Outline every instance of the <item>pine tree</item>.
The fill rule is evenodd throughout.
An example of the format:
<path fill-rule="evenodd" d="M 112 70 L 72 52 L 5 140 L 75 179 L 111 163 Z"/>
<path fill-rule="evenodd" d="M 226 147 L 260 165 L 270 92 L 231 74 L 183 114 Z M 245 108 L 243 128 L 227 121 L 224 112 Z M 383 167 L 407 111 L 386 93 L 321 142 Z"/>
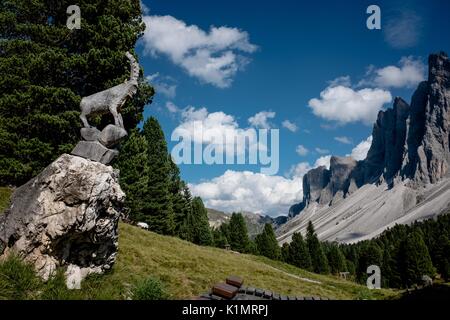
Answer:
<path fill-rule="evenodd" d="M 217 228 L 212 230 L 213 242 L 213 244 L 215 247 L 224 249 L 228 244 L 228 242 L 226 238 L 222 232 L 220 228 Z"/>
<path fill-rule="evenodd" d="M 68 0 L 15 0 L 13 1 L 0 1 L 0 113 L 0 185 L 21 185 L 37 174 L 61 154 L 70 152 L 80 139 L 79 105 L 81 97 L 98 92 L 123 82 L 130 74 L 129 62 L 123 54 L 127 51 L 132 51 L 145 26 L 141 20 L 140 0 L 121 1 L 109 0 L 80 0 L 76 2 L 82 12 L 82 22 L 81 29 L 68 30 L 66 23 L 68 18 L 67 8 L 74 3 Z M 134 128 L 141 120 L 144 107 L 150 101 L 154 90 L 145 82 L 141 72 L 140 84 L 137 95 L 121 109 L 126 129 Z M 91 120 L 92 125 L 102 125 L 113 120 L 110 115 Z"/>
<path fill-rule="evenodd" d="M 290 255 L 290 244 L 284 242 L 281 248 L 281 259 L 283 262 L 290 263 L 289 261 Z"/>
<path fill-rule="evenodd" d="M 409 235 L 406 239 L 403 244 L 403 264 L 404 270 L 403 274 L 404 278 L 404 285 L 409 286 L 419 283 L 423 275 L 427 275 L 433 277 L 435 273 L 435 270 L 432 264 L 431 258 L 422 236 L 421 232 L 416 230 Z"/>
<path fill-rule="evenodd" d="M 228 233 L 227 238 L 232 250 L 240 252 L 244 252 L 244 253 L 249 251 L 249 241 L 247 227 L 243 215 L 240 213 L 233 213 L 230 219 L 230 221 L 226 232 Z"/>
<path fill-rule="evenodd" d="M 363 283 L 367 280 L 367 268 L 372 265 L 375 265 L 381 268 L 382 264 L 382 251 L 380 247 L 373 241 L 363 242 L 359 256 L 357 275 L 358 282 Z M 383 270 L 380 271 L 383 273 Z"/>
<path fill-rule="evenodd" d="M 182 214 L 175 216 L 176 221 L 175 219 L 176 229 L 178 225 L 179 229 L 177 233 L 180 238 L 189 241 L 193 241 L 192 237 L 192 233 L 190 231 L 190 227 L 192 224 L 192 196 L 190 191 L 186 183 L 182 182 L 182 191 L 183 203 Z"/>
<path fill-rule="evenodd" d="M 441 234 L 438 240 L 438 245 L 436 246 L 435 259 L 435 265 L 442 278 L 447 281 L 450 279 L 450 241 L 445 234 Z"/>
<path fill-rule="evenodd" d="M 126 200 L 125 205 L 128 210 L 129 216 L 132 220 L 137 221 L 143 220 L 143 214 L 146 202 L 148 198 L 147 193 L 149 166 L 148 165 L 148 146 L 145 138 L 137 129 L 133 129 L 130 134 L 129 137 L 123 145 L 121 149 L 116 163 L 116 167 L 120 168 L 120 183 L 121 187 L 126 194 Z"/>
<path fill-rule="evenodd" d="M 316 273 L 325 274 L 329 274 L 330 270 L 327 259 L 322 246 L 318 239 L 314 229 L 313 225 L 310 220 L 308 224 L 307 231 L 306 241 L 309 252 L 310 253 L 313 270 Z"/>
<path fill-rule="evenodd" d="M 143 133 L 147 141 L 148 147 L 148 168 L 149 172 L 148 177 L 147 196 L 143 210 L 144 222 L 148 223 L 150 230 L 161 234 L 172 235 L 175 227 L 174 222 L 174 216 L 171 202 L 172 198 L 170 192 L 170 165 L 168 159 L 168 154 L 166 141 L 162 130 L 158 122 L 154 117 L 150 117 L 144 124 L 143 129 Z"/>
<path fill-rule="evenodd" d="M 192 201 L 192 214 L 191 225 L 189 225 L 189 231 L 192 235 L 191 237 L 193 242 L 200 245 L 212 245 L 213 241 L 210 228 L 206 209 L 204 206 L 203 202 L 200 197 L 195 197 Z"/>
<path fill-rule="evenodd" d="M 292 241 L 289 245 L 289 249 L 288 258 L 287 262 L 300 268 L 307 270 L 312 271 L 312 266 L 311 257 L 306 244 L 301 234 L 302 233 L 294 233 L 292 237 Z"/>
<path fill-rule="evenodd" d="M 256 236 L 255 240 L 257 251 L 259 254 L 274 260 L 279 260 L 281 257 L 281 250 L 276 239 L 276 237 L 271 224 L 266 223 L 262 232 Z"/>
<path fill-rule="evenodd" d="M 169 191 L 171 198 L 172 207 L 174 214 L 175 234 L 180 236 L 180 231 L 184 223 L 187 218 L 189 211 L 186 211 L 187 204 L 186 203 L 186 198 L 184 194 L 187 187 L 184 181 L 181 180 L 180 175 L 180 171 L 177 165 L 173 161 L 170 155 L 168 159 L 169 167 Z"/>
<path fill-rule="evenodd" d="M 345 262 L 345 257 L 337 244 L 332 244 L 329 251 L 328 256 L 328 260 L 330 268 L 331 273 L 334 274 L 338 274 L 339 272 L 343 272 L 347 271 L 346 260 Z"/>

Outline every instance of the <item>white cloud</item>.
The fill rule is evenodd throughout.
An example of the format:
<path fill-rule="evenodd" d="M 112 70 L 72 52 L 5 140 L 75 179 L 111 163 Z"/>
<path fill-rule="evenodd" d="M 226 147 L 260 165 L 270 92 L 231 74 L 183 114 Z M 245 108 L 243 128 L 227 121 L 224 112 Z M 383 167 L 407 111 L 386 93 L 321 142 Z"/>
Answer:
<path fill-rule="evenodd" d="M 298 126 L 294 123 L 288 120 L 285 120 L 282 122 L 282 126 L 292 132 L 296 132 L 298 130 Z"/>
<path fill-rule="evenodd" d="M 325 166 L 328 170 L 330 167 L 330 165 L 331 155 L 325 155 L 327 156 L 323 156 L 317 159 L 313 167 L 314 168 L 320 167 L 321 166 Z"/>
<path fill-rule="evenodd" d="M 365 159 L 370 148 L 372 143 L 372 136 L 370 136 L 365 140 L 364 140 L 360 143 L 354 148 L 353 149 L 350 155 L 352 157 L 356 160 L 363 160 Z"/>
<path fill-rule="evenodd" d="M 188 185 L 194 196 L 200 196 L 208 207 L 228 212 L 237 211 L 248 211 L 258 213 L 267 214 L 274 217 L 281 214 L 287 214 L 289 207 L 293 204 L 302 201 L 302 180 L 299 176 L 290 179 L 280 176 L 270 176 L 259 173 L 255 173 L 247 171 L 237 171 L 227 170 L 223 175 L 214 178 L 209 181 Z"/>
<path fill-rule="evenodd" d="M 187 135 L 191 138 L 193 143 L 213 146 L 215 150 L 218 154 L 222 154 L 230 150 L 236 155 L 242 155 L 252 146 L 256 146 L 261 150 L 265 148 L 263 144 L 257 141 L 248 142 L 248 138 L 255 132 L 253 128 L 240 128 L 234 116 L 225 113 L 221 111 L 211 113 L 205 108 L 197 108 L 190 106 L 181 111 L 181 122 L 173 131 L 172 136 L 181 136 L 183 137 Z M 222 141 L 215 141 L 218 137 L 222 138 Z M 201 127 L 201 133 L 198 132 Z"/>
<path fill-rule="evenodd" d="M 393 47 L 398 49 L 409 48 L 415 46 L 418 42 L 421 35 L 422 29 L 422 19 L 415 13 L 411 11 L 405 11 L 394 15 L 388 18 L 386 23 L 384 27 L 383 26 L 385 40 Z"/>
<path fill-rule="evenodd" d="M 173 102 L 167 101 L 169 102 L 166 102 L 165 106 L 167 110 L 171 113 L 176 113 L 180 111 L 180 110 Z"/>
<path fill-rule="evenodd" d="M 302 145 L 298 145 L 296 148 L 296 152 L 301 156 L 306 156 L 309 152 L 309 150 L 305 147 Z"/>
<path fill-rule="evenodd" d="M 315 151 L 320 154 L 324 154 L 329 153 L 329 150 L 328 149 L 324 149 L 317 147 L 316 146 Z"/>
<path fill-rule="evenodd" d="M 273 119 L 275 117 L 276 113 L 271 111 L 261 111 L 256 114 L 248 119 L 248 122 L 253 126 L 257 128 L 268 129 L 272 128 L 271 122 L 270 124 L 269 119 Z"/>
<path fill-rule="evenodd" d="M 308 162 L 301 162 L 291 167 L 288 173 L 288 176 L 294 178 L 303 178 L 303 177 L 307 172 L 313 168 Z"/>
<path fill-rule="evenodd" d="M 339 137 L 334 137 L 334 141 L 335 140 L 343 144 L 351 144 L 353 143 L 351 139 L 345 136 L 337 136 Z"/>
<path fill-rule="evenodd" d="M 346 75 L 348 76 L 342 76 L 330 81 L 328 81 L 328 86 L 331 87 L 341 86 L 350 87 L 351 85 L 351 80 L 350 76 Z"/>
<path fill-rule="evenodd" d="M 146 15 L 148 15 L 150 12 L 150 10 L 148 6 L 143 3 L 143 1 L 140 1 L 141 9 L 142 13 Z"/>
<path fill-rule="evenodd" d="M 383 105 L 392 101 L 392 97 L 389 91 L 367 88 L 356 91 L 351 88 L 339 85 L 335 87 L 329 87 L 320 93 L 320 98 L 315 98 L 310 100 L 308 105 L 312 109 L 314 114 L 327 120 L 337 121 L 341 125 L 348 123 L 360 121 L 368 125 L 373 123 L 376 118 L 378 113 L 383 107 Z"/>
<path fill-rule="evenodd" d="M 414 88 L 421 82 L 425 80 L 426 71 L 426 67 L 421 60 L 410 57 L 402 57 L 399 63 L 399 66 L 387 66 L 376 70 L 372 65 L 369 69 L 367 74 L 367 78 L 363 79 L 358 85 L 368 85 L 386 88 L 390 87 L 395 88 Z"/>
<path fill-rule="evenodd" d="M 213 27 L 207 32 L 194 25 L 188 25 L 184 22 L 171 16 L 144 16 L 143 20 L 147 27 L 143 39 L 146 53 L 150 53 L 154 55 L 166 55 L 175 64 L 181 67 L 190 75 L 197 78 L 203 82 L 214 85 L 220 88 L 225 88 L 230 86 L 236 73 L 249 62 L 249 58 L 245 56 L 256 51 L 258 47 L 250 43 L 248 33 L 237 28 L 221 27 Z"/>
<path fill-rule="evenodd" d="M 177 86 L 174 82 L 174 80 L 170 77 L 166 77 L 160 76 L 159 72 L 154 74 L 147 76 L 147 79 L 150 83 L 155 89 L 157 94 L 162 94 L 168 98 L 170 99 L 174 99 L 176 95 L 176 92 Z"/>

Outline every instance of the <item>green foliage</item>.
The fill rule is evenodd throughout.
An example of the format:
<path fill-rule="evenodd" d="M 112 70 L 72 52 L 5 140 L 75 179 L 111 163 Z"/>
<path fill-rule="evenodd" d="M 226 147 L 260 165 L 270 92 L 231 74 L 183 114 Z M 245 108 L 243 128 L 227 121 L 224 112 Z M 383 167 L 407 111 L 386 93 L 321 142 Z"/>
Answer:
<path fill-rule="evenodd" d="M 240 213 L 232 213 L 228 226 L 224 228 L 225 233 L 232 250 L 240 252 L 244 252 L 244 253 L 249 251 L 249 242 L 248 233 L 245 221 L 243 215 Z"/>
<path fill-rule="evenodd" d="M 407 237 L 402 245 L 404 258 L 402 262 L 403 262 L 404 273 L 403 272 L 404 283 L 407 287 L 420 282 L 423 275 L 427 275 L 434 278 L 435 271 L 427 248 L 420 232 L 415 231 Z"/>
<path fill-rule="evenodd" d="M 366 270 L 368 266 L 374 264 L 381 267 L 383 287 L 402 288 L 422 283 L 421 278 L 424 274 L 433 277 L 437 271 L 444 280 L 448 281 L 450 269 L 450 244 L 448 240 L 450 231 L 450 214 L 445 214 L 433 219 L 415 223 L 411 225 L 397 225 L 386 231 L 377 238 L 349 245 L 340 246 L 346 258 L 348 271 L 355 275 L 358 282 L 364 283 L 367 278 Z"/>
<path fill-rule="evenodd" d="M 213 241 L 213 245 L 218 248 L 225 248 L 228 244 L 228 243 L 227 239 L 223 233 L 220 228 L 216 229 L 213 229 L 212 232 Z"/>
<path fill-rule="evenodd" d="M 450 240 L 445 234 L 441 234 L 438 239 L 438 246 L 437 244 L 434 254 L 435 258 L 435 262 L 436 268 L 441 272 L 441 276 L 444 280 L 449 281 L 450 279 Z"/>
<path fill-rule="evenodd" d="M 76 3 L 82 10 L 82 28 L 78 30 L 69 30 L 66 26 L 67 16 L 66 9 L 73 2 L 66 0 L 56 1 L 34 0 L 9 0 L 0 2 L 0 93 L 0 141 L 0 185 L 21 185 L 39 172 L 61 154 L 70 152 L 78 140 L 81 123 L 79 119 L 79 104 L 82 97 L 98 92 L 122 82 L 129 77 L 130 67 L 124 53 L 133 49 L 145 26 L 141 18 L 140 0 L 132 0 L 120 3 L 115 0 L 81 0 Z M 121 109 L 126 128 L 133 128 L 141 121 L 144 106 L 149 102 L 155 91 L 145 82 L 141 72 L 140 84 L 137 95 Z M 101 127 L 112 120 L 110 115 L 93 119 L 91 123 Z"/>
<path fill-rule="evenodd" d="M 168 296 L 160 280 L 153 277 L 149 277 L 144 280 L 139 282 L 133 287 L 132 292 L 132 296 L 131 296 L 133 300 L 162 300 L 167 299 Z"/>
<path fill-rule="evenodd" d="M 338 245 L 332 245 L 329 249 L 327 257 L 329 262 L 330 270 L 332 274 L 338 274 L 339 272 L 343 272 L 347 271 L 346 259 Z"/>
<path fill-rule="evenodd" d="M 147 192 L 147 188 L 149 181 L 148 145 L 144 136 L 136 129 L 135 129 L 130 132 L 129 137 L 122 146 L 116 165 L 120 170 L 120 183 L 121 187 L 126 194 L 126 200 L 125 204 L 129 212 L 130 218 L 136 221 L 141 221 L 143 218 L 144 209 L 148 200 Z"/>
<path fill-rule="evenodd" d="M 174 215 L 171 201 L 172 197 L 169 190 L 170 186 L 170 181 L 169 177 L 170 171 L 170 165 L 168 161 L 168 155 L 167 144 L 162 130 L 158 122 L 154 117 L 150 117 L 144 124 L 143 129 L 143 134 L 147 142 L 148 158 L 148 183 L 146 187 L 145 203 L 142 212 L 142 221 L 148 223 L 150 230 L 157 232 L 157 233 L 170 235 L 174 234 L 175 225 L 174 220 Z"/>
<path fill-rule="evenodd" d="M 273 260 L 277 260 L 281 259 L 281 250 L 276 239 L 276 237 L 271 224 L 266 223 L 262 232 L 256 236 L 255 241 L 258 253 Z"/>
<path fill-rule="evenodd" d="M 302 233 L 294 233 L 292 237 L 292 241 L 289 245 L 287 255 L 287 262 L 291 264 L 306 270 L 312 270 L 312 266 L 311 257 L 306 244 L 301 234 Z"/>
<path fill-rule="evenodd" d="M 281 259 L 283 262 L 290 263 L 290 244 L 284 242 L 281 248 Z"/>
<path fill-rule="evenodd" d="M 192 210 L 188 225 L 188 229 L 190 234 L 191 241 L 196 244 L 203 245 L 213 245 L 213 240 L 210 228 L 206 209 L 201 198 L 195 197 L 192 201 Z"/>
<path fill-rule="evenodd" d="M 327 258 L 324 252 L 322 245 L 319 241 L 316 234 L 312 223 L 310 221 L 307 228 L 306 242 L 311 259 L 313 271 L 317 273 L 324 274 L 329 274 L 330 270 Z"/>

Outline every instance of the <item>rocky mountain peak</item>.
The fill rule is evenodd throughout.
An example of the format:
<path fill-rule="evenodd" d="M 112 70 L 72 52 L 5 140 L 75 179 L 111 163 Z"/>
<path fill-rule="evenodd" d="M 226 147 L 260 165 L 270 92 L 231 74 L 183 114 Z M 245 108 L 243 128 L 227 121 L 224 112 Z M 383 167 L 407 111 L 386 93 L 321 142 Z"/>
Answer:
<path fill-rule="evenodd" d="M 436 84 L 443 87 L 448 88 L 450 87 L 450 62 L 448 56 L 445 52 L 441 52 L 437 54 L 431 54 L 428 59 L 429 69 L 429 73 L 428 77 L 431 84 L 435 83 Z"/>
<path fill-rule="evenodd" d="M 450 152 L 449 148 L 450 130 L 450 62 L 447 54 L 441 52 L 429 56 L 429 71 L 428 80 L 419 84 L 409 104 L 400 97 L 395 97 L 392 108 L 380 111 L 372 131 L 372 144 L 365 159 L 358 162 L 349 157 L 331 157 L 330 168 L 320 167 L 311 170 L 303 177 L 303 187 L 304 199 L 302 203 L 293 206 L 290 211 L 290 216 L 294 215 L 308 207 L 313 201 L 321 205 L 333 205 L 367 184 L 377 184 L 386 183 L 390 189 L 398 182 L 409 181 L 410 186 L 415 188 L 431 183 L 435 183 L 448 175 L 450 166 Z"/>

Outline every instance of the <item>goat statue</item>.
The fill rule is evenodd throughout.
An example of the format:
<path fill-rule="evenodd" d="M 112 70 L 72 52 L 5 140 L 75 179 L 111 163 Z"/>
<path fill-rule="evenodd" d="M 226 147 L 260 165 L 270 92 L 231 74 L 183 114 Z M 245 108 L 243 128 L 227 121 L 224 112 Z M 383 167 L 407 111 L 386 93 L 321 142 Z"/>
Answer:
<path fill-rule="evenodd" d="M 138 80 L 140 69 L 139 65 L 131 53 L 126 52 L 126 57 L 130 60 L 131 70 L 130 79 L 121 84 L 86 97 L 82 98 L 80 105 L 81 111 L 80 117 L 85 128 L 91 128 L 87 119 L 88 116 L 107 114 L 109 112 L 113 115 L 114 119 L 115 125 L 124 129 L 123 120 L 120 112 L 122 107 L 126 102 L 128 98 L 132 98 L 134 94 L 136 94 L 138 86 Z"/>
<path fill-rule="evenodd" d="M 124 126 L 122 117 L 120 113 L 121 109 L 128 99 L 130 99 L 137 93 L 140 68 L 135 58 L 128 51 L 125 56 L 129 59 L 131 66 L 131 74 L 129 79 L 123 83 L 103 91 L 82 98 L 80 105 L 81 111 L 80 118 L 84 126 L 81 130 L 81 135 L 84 140 L 78 142 L 70 154 L 102 163 L 103 164 L 108 164 L 119 154 L 118 150 L 114 149 L 127 134 Z M 109 112 L 113 115 L 115 124 L 109 124 L 101 131 L 96 128 L 89 126 L 88 117 L 98 115 L 106 114 Z"/>

